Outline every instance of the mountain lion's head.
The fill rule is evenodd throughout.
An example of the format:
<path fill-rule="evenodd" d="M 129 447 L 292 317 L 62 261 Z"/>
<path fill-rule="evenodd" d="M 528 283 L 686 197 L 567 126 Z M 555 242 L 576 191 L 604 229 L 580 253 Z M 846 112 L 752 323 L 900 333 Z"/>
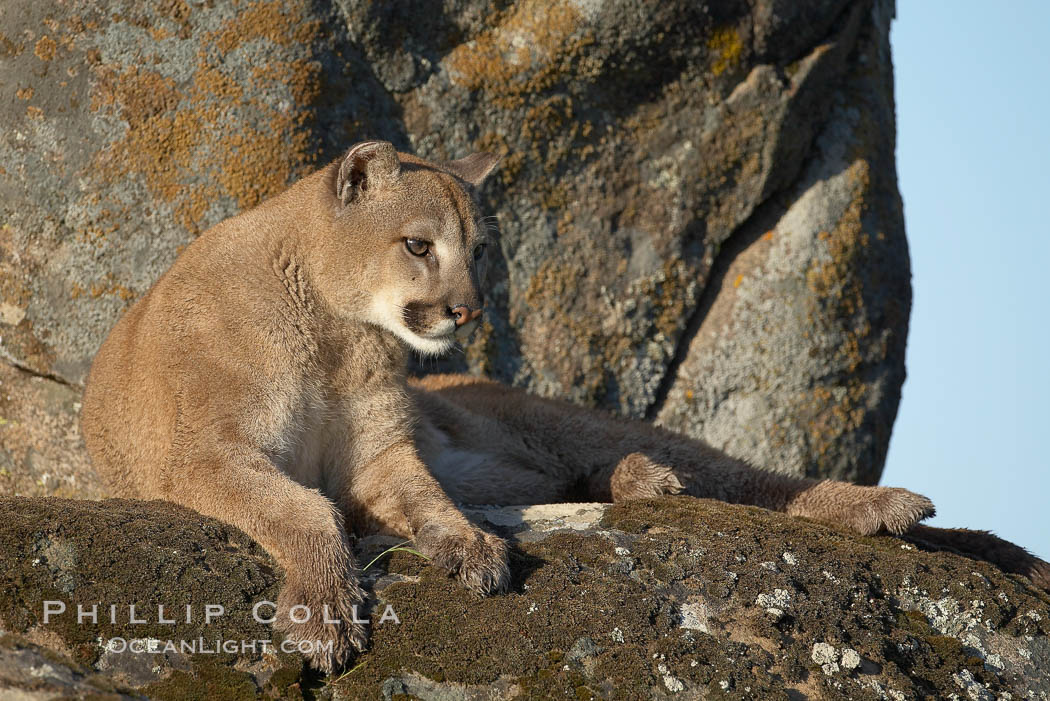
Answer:
<path fill-rule="evenodd" d="M 479 283 L 491 241 L 471 195 L 493 168 L 499 157 L 481 152 L 456 161 L 433 163 L 396 151 L 390 142 L 370 141 L 354 145 L 340 162 L 332 165 L 327 184 L 334 212 L 333 236 L 323 258 L 329 289 L 354 291 L 346 294 L 348 308 L 353 296 L 354 315 L 389 330 L 421 354 L 434 355 L 446 352 L 475 329 L 482 314 L 483 297 Z"/>

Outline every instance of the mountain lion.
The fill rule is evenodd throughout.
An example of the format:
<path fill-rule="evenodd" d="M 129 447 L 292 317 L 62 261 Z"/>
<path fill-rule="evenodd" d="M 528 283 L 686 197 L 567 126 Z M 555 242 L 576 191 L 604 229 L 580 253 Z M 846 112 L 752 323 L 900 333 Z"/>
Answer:
<path fill-rule="evenodd" d="M 517 504 L 575 500 L 611 501 L 678 493 L 752 504 L 848 527 L 859 533 L 904 533 L 935 510 L 929 499 L 905 490 L 802 479 L 761 471 L 690 438 L 471 377 L 433 376 L 416 381 L 405 378 L 409 350 L 431 355 L 446 352 L 478 324 L 484 298 L 479 284 L 489 239 L 471 195 L 498 160 L 484 152 L 442 164 L 396 152 L 390 142 L 359 142 L 341 159 L 294 184 L 287 191 L 204 232 L 113 328 L 94 361 L 83 400 L 82 426 L 94 465 L 117 495 L 174 501 L 242 529 L 271 553 L 285 572 L 275 625 L 293 640 L 321 641 L 310 661 L 322 671 L 335 670 L 366 643 L 365 627 L 352 621 L 353 606 L 362 600 L 345 530 L 386 532 L 413 539 L 418 549 L 476 593 L 500 592 L 508 586 L 507 546 L 501 539 L 469 523 L 455 503 Z M 293 621 L 290 612 L 302 604 L 313 614 L 304 624 Z"/>

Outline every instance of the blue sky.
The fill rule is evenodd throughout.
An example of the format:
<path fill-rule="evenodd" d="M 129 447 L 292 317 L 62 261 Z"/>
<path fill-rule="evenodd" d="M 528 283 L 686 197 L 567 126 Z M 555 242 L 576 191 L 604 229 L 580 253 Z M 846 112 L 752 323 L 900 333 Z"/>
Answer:
<path fill-rule="evenodd" d="M 900 0 L 891 33 L 895 68 L 898 136 L 897 163 L 912 263 L 914 298 L 907 354 L 908 377 L 881 484 L 907 487 L 931 497 L 939 511 L 931 525 L 989 529 L 1050 561 L 1050 428 L 1047 424 L 1050 395 L 1050 268 L 1050 2 L 1015 0 L 994 5 L 970 1 Z"/>

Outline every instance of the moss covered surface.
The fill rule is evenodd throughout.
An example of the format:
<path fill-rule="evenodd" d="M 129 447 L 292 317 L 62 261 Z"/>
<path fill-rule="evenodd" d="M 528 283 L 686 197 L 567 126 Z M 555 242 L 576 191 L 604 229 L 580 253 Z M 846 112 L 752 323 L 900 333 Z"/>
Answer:
<path fill-rule="evenodd" d="M 383 588 L 381 598 L 396 608 L 402 625 L 377 630 L 372 649 L 336 688 L 348 698 L 366 697 L 379 687 L 438 699 L 437 690 L 477 693 L 496 687 L 522 698 L 661 698 L 685 690 L 730 698 L 891 698 L 890 692 L 943 698 L 961 690 L 955 680 L 963 671 L 995 693 L 1045 690 L 1049 681 L 1036 662 L 1046 657 L 1050 599 L 1021 578 L 1004 575 L 991 566 L 950 555 L 923 553 L 895 538 L 864 538 L 760 509 L 687 498 L 667 498 L 612 506 L 600 522 L 583 532 L 559 531 L 538 542 L 519 542 L 513 556 L 514 592 L 485 600 L 468 598 L 453 582 L 407 555 L 392 559 L 388 569 L 413 580 Z M 813 659 L 818 642 L 858 654 L 858 667 L 826 673 Z M 933 602 L 957 601 L 955 620 L 921 612 Z M 988 658 L 1004 666 L 998 671 L 984 665 Z M 1003 651 L 1011 651 L 1016 664 L 1004 663 Z M 973 615 L 980 626 L 958 623 Z"/>
<path fill-rule="evenodd" d="M 274 633 L 251 617 L 254 602 L 276 600 L 280 576 L 266 552 L 236 529 L 168 503 L 115 500 L 95 501 L 8 498 L 0 500 L 0 549 L 6 566 L 0 579 L 0 627 L 70 658 L 74 663 L 107 673 L 117 684 L 139 686 L 157 698 L 186 699 L 180 688 L 196 689 L 198 698 L 254 698 L 258 689 L 281 694 L 301 682 L 302 659 L 279 651 L 250 653 L 114 653 L 104 647 L 111 640 L 203 641 L 207 650 L 216 650 L 215 640 L 274 640 Z M 44 601 L 62 602 L 67 610 L 44 623 Z M 206 624 L 205 604 L 223 606 L 225 614 Z M 97 606 L 97 622 L 78 620 L 78 604 L 88 611 Z M 164 618 L 177 623 L 160 623 L 158 606 L 164 605 Z M 131 606 L 135 605 L 135 619 L 146 623 L 131 623 Z M 191 622 L 185 622 L 187 604 L 191 607 Z"/>
<path fill-rule="evenodd" d="M 753 508 L 683 497 L 641 501 L 607 508 L 573 530 L 528 523 L 513 534 L 511 592 L 479 599 L 411 553 L 394 552 L 370 567 L 364 580 L 375 596 L 372 645 L 344 674 L 326 680 L 305 672 L 296 654 L 151 656 L 146 672 L 104 654 L 98 640 L 113 637 L 269 639 L 272 633 L 250 619 L 251 602 L 275 597 L 280 575 L 259 548 L 236 530 L 174 506 L 155 502 L 6 499 L 0 502 L 0 551 L 10 566 L 2 576 L 0 623 L 17 636 L 0 647 L 29 647 L 80 676 L 104 679 L 116 689 L 136 689 L 155 698 L 395 698 L 663 698 L 680 692 L 731 698 L 944 698 L 973 683 L 996 695 L 1050 692 L 1050 598 L 1023 579 L 954 555 L 923 553 L 897 538 L 861 538 L 828 527 Z M 43 600 L 83 603 L 118 601 L 155 611 L 157 603 L 223 603 L 227 614 L 211 624 L 77 624 L 69 613 L 42 624 Z M 367 562 L 385 546 L 363 541 L 358 549 L 360 561 Z M 399 620 L 378 621 L 388 604 Z"/>

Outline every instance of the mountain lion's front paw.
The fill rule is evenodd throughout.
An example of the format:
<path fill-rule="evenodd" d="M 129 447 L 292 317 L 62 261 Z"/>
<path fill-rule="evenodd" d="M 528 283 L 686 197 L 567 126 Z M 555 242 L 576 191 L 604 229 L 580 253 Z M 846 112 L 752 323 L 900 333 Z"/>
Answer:
<path fill-rule="evenodd" d="M 473 526 L 452 529 L 439 524 L 432 524 L 423 528 L 416 536 L 416 544 L 424 554 L 431 558 L 433 563 L 455 576 L 468 588 L 483 595 L 505 591 L 509 585 L 510 575 L 507 560 L 507 545 L 502 539 Z"/>
<path fill-rule="evenodd" d="M 329 674 L 339 670 L 358 652 L 363 651 L 368 639 L 368 631 L 364 624 L 354 622 L 354 618 L 361 619 L 365 616 L 360 606 L 365 596 L 354 580 L 349 578 L 334 586 L 322 587 L 318 580 L 303 576 L 289 576 L 278 597 L 275 628 L 286 635 L 287 639 L 295 642 L 314 668 Z"/>

